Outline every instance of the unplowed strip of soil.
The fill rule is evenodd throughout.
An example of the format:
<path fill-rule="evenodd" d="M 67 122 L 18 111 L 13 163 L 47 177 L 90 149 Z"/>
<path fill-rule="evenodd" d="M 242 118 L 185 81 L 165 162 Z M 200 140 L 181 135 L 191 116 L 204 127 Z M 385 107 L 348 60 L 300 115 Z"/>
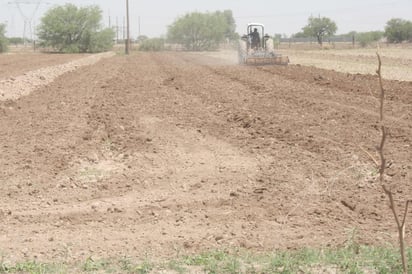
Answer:
<path fill-rule="evenodd" d="M 380 138 L 378 123 L 377 77 L 354 75 L 298 66 L 280 67 L 255 67 L 216 65 L 209 58 L 181 53 L 140 53 L 129 57 L 117 56 L 63 75 L 47 86 L 15 101 L 0 102 L 0 210 L 0 251 L 10 262 L 27 259 L 72 261 L 89 257 L 140 257 L 146 255 L 156 258 L 225 247 L 242 247 L 256 251 L 344 245 L 356 229 L 357 242 L 368 244 L 396 244 L 397 237 L 395 225 L 384 194 L 376 179 L 377 169 L 373 160 L 378 160 L 375 148 Z M 387 91 L 386 118 L 391 128 L 385 153 L 388 159 L 387 182 L 393 187 L 399 204 L 412 193 L 412 158 L 411 147 L 412 125 L 412 83 L 384 81 Z M 407 240 L 412 236 L 407 230 Z"/>
<path fill-rule="evenodd" d="M 45 67 L 64 63 L 89 56 L 85 54 L 50 54 L 36 53 L 38 54 L 30 53 L 12 53 L 10 54 L 4 54 L 0 55 L 0 80 L 8 78 L 17 76 L 30 71 Z"/>
<path fill-rule="evenodd" d="M 31 93 L 35 89 L 48 84 L 54 81 L 54 79 L 63 74 L 77 69 L 78 67 L 91 65 L 97 62 L 101 59 L 110 57 L 114 55 L 114 52 L 106 52 L 104 53 L 96 54 L 61 64 L 52 66 L 48 66 L 35 70 L 30 71 L 15 77 L 10 77 L 4 80 L 0 80 L 0 100 L 15 100 L 22 96 L 25 96 Z M 35 59 L 36 55 L 31 56 Z M 24 62 L 20 61 L 19 65 Z"/>
<path fill-rule="evenodd" d="M 297 50 L 282 50 L 281 52 L 286 55 L 289 55 L 292 64 L 298 64 L 306 66 L 314 66 L 320 68 L 355 74 L 359 73 L 372 75 L 376 74 L 377 62 L 377 58 L 376 53 L 379 52 L 383 63 L 382 74 L 385 79 L 404 81 L 412 81 L 412 50 L 407 48 L 403 49 L 391 48 L 381 48 L 383 49 L 331 50 L 317 50 L 313 51 Z"/>

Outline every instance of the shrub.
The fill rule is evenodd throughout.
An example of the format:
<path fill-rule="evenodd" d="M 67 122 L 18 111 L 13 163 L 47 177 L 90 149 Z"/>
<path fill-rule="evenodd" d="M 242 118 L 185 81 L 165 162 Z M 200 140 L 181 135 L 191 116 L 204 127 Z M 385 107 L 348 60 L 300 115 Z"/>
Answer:
<path fill-rule="evenodd" d="M 139 50 L 142 51 L 160 51 L 164 50 L 165 41 L 161 38 L 150 38 L 152 39 L 147 39 L 140 43 L 139 46 Z"/>
<path fill-rule="evenodd" d="M 8 40 L 5 36 L 5 29 L 6 25 L 4 24 L 0 24 L 0 53 L 6 52 L 8 49 Z"/>
<path fill-rule="evenodd" d="M 371 43 L 379 41 L 384 35 L 384 33 L 380 31 L 372 31 L 368 32 L 356 33 L 355 38 L 356 36 L 356 39 L 359 43 L 361 47 L 365 47 L 371 44 Z"/>
<path fill-rule="evenodd" d="M 9 44 L 18 45 L 24 44 L 24 39 L 20 37 L 10 37 L 9 39 L 8 37 Z"/>

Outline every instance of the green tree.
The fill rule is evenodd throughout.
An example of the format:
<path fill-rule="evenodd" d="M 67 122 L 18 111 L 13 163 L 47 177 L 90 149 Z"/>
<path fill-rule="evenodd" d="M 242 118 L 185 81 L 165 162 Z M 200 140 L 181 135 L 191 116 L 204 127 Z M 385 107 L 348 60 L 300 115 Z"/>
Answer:
<path fill-rule="evenodd" d="M 111 28 L 106 28 L 102 30 L 97 32 L 91 33 L 89 43 L 88 52 L 102 52 L 106 51 L 111 50 L 114 44 L 115 31 Z"/>
<path fill-rule="evenodd" d="M 366 32 L 356 33 L 355 36 L 356 41 L 358 41 L 361 47 L 365 47 L 374 42 L 376 42 L 383 38 L 384 34 L 382 31 L 369 31 L 371 32 Z"/>
<path fill-rule="evenodd" d="M 239 36 L 236 32 L 236 25 L 235 20 L 233 16 L 233 14 L 231 10 L 224 10 L 222 13 L 218 11 L 216 13 L 217 16 L 223 16 L 226 22 L 224 35 L 226 39 L 231 40 L 236 40 L 236 42 L 239 38 Z"/>
<path fill-rule="evenodd" d="M 0 53 L 6 52 L 8 49 L 8 40 L 5 35 L 6 29 L 6 25 L 4 24 L 0 24 Z"/>
<path fill-rule="evenodd" d="M 311 16 L 308 20 L 308 24 L 306 26 L 302 28 L 303 32 L 306 36 L 313 37 L 315 37 L 320 45 L 322 45 L 324 40 L 324 38 L 331 36 L 335 34 L 337 30 L 337 26 L 336 23 L 329 18 L 325 17 L 315 17 Z"/>
<path fill-rule="evenodd" d="M 102 12 L 98 6 L 91 6 L 79 8 L 72 4 L 65 4 L 67 5 L 55 7 L 49 10 L 41 20 L 41 23 L 38 29 L 38 35 L 42 46 L 51 47 L 60 52 L 77 53 L 106 51 L 112 48 L 115 34 L 113 29 L 102 29 L 100 23 L 102 19 Z"/>
<path fill-rule="evenodd" d="M 173 43 L 182 44 L 186 50 L 199 51 L 216 49 L 222 41 L 236 37 L 235 30 L 235 23 L 231 11 L 218 12 L 211 13 L 203 13 L 195 12 L 187 14 L 177 19 L 173 24 L 169 26 L 167 36 L 169 41 Z"/>
<path fill-rule="evenodd" d="M 273 39 L 272 37 L 274 45 L 276 48 L 281 44 L 282 34 L 276 33 L 273 35 Z"/>
<path fill-rule="evenodd" d="M 24 39 L 20 37 L 11 37 L 9 38 L 8 39 L 9 43 L 15 45 L 24 44 Z"/>
<path fill-rule="evenodd" d="M 389 20 L 386 25 L 385 28 L 385 36 L 388 40 L 389 42 L 394 43 L 400 43 L 404 41 L 411 41 L 412 39 L 412 22 L 402 19 L 396 18 L 392 18 L 394 19 Z"/>
<path fill-rule="evenodd" d="M 293 33 L 292 38 L 306 38 L 309 36 L 303 32 L 298 32 L 294 34 Z"/>

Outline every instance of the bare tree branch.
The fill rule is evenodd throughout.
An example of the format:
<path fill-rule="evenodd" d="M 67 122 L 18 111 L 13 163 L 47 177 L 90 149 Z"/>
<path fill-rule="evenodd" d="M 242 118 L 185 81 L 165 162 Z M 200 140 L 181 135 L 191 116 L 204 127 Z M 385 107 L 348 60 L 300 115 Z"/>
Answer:
<path fill-rule="evenodd" d="M 409 204 L 412 203 L 412 201 L 408 200 L 405 205 L 405 210 L 403 216 L 402 222 L 400 221 L 395 204 L 393 193 L 385 184 L 385 179 L 384 177 L 386 165 L 386 160 L 384 154 L 384 150 L 385 144 L 387 137 L 387 129 L 384 123 L 384 111 L 385 91 L 383 87 L 382 72 L 381 70 L 382 64 L 380 55 L 377 52 L 378 62 L 378 66 L 377 73 L 379 78 L 380 90 L 380 110 L 379 108 L 380 116 L 380 125 L 382 137 L 379 147 L 377 148 L 379 153 L 381 162 L 380 164 L 379 177 L 381 185 L 386 195 L 388 196 L 390 208 L 393 214 L 397 225 L 401 256 L 403 269 L 403 273 L 406 274 L 408 273 L 407 260 L 405 249 L 405 227 Z"/>

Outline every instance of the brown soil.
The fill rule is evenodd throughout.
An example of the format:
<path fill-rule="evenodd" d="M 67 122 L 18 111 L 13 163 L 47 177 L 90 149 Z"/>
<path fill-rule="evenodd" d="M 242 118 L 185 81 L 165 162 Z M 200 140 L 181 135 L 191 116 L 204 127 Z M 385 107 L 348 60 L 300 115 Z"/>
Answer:
<path fill-rule="evenodd" d="M 352 75 L 301 66 L 277 67 L 254 67 L 214 64 L 211 58 L 181 53 L 145 53 L 128 57 L 117 56 L 63 75 L 50 84 L 18 100 L 0 102 L 0 181 L 0 252 L 9 261 L 37 258 L 42 261 L 84 259 L 91 255 L 98 257 L 165 257 L 222 247 L 243 247 L 255 251 L 344 245 L 354 229 L 361 244 L 396 244 L 396 230 L 386 199 L 376 179 L 377 172 L 371 157 L 378 159 L 375 150 L 380 135 L 377 125 L 377 78 L 372 76 Z M 412 82 L 384 81 L 388 93 L 385 111 L 391 128 L 386 150 L 388 160 L 387 181 L 396 187 L 396 200 L 410 199 L 412 176 Z M 412 235 L 409 229 L 407 236 L 409 243 Z"/>
<path fill-rule="evenodd" d="M 29 71 L 41 68 L 48 66 L 60 64 L 70 61 L 82 58 L 88 55 L 83 54 L 45 54 L 39 53 L 35 54 L 31 53 L 13 53 L 9 54 L 4 54 L 0 55 L 0 80 L 10 77 L 17 76 Z"/>
<path fill-rule="evenodd" d="M 56 65 L 51 65 L 45 62 L 50 65 L 37 69 L 26 72 L 22 75 L 7 78 L 0 81 L 0 100 L 15 100 L 21 97 L 29 94 L 33 91 L 42 86 L 46 86 L 52 82 L 58 77 L 68 72 L 74 71 L 80 67 L 94 64 L 103 58 L 109 58 L 116 54 L 113 52 L 106 52 L 104 53 L 96 54 Z M 18 67 L 19 67 L 26 62 L 17 58 L 16 62 Z M 46 60 L 48 55 L 38 55 Z M 34 65 L 34 63 L 31 63 L 27 66 Z M 35 55 L 31 57 L 36 60 Z M 75 59 L 75 56 L 71 57 Z"/>

